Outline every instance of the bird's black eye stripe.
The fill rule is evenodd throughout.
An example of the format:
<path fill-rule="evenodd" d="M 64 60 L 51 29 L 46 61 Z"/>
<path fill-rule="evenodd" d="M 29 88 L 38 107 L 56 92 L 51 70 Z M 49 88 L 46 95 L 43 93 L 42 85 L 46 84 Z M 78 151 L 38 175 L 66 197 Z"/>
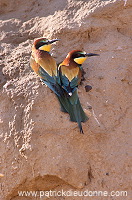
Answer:
<path fill-rule="evenodd" d="M 42 46 L 46 43 L 44 42 L 41 42 L 37 43 L 35 47 L 37 48 L 35 49 L 40 49 L 38 48 Z"/>
<path fill-rule="evenodd" d="M 75 53 L 77 54 L 73 54 L 72 58 L 75 59 L 73 58 L 85 57 L 85 55 L 81 53 Z"/>

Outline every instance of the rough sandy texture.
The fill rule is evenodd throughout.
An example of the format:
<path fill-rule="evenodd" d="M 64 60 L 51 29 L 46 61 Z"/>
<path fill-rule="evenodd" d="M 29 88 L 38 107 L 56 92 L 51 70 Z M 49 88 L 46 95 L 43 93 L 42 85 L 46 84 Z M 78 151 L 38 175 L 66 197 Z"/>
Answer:
<path fill-rule="evenodd" d="M 130 128 L 131 124 L 130 119 L 132 115 L 131 102 L 130 96 L 132 55 L 131 45 L 132 27 L 132 1 L 114 0 L 48 0 L 44 1 L 40 0 L 25 0 L 21 1 L 9 0 L 0 0 L 1 57 L 0 70 L 0 138 L 0 190 L 1 200 L 24 200 L 35 199 L 35 197 L 18 197 L 18 191 L 25 190 L 29 191 L 34 190 L 38 191 L 43 190 L 70 190 L 70 189 L 82 191 L 88 190 L 117 191 L 128 191 L 128 197 L 91 197 L 90 199 L 100 200 L 130 199 L 130 145 L 132 141 Z M 59 109 L 59 105 L 53 93 L 41 83 L 39 79 L 31 70 L 29 64 L 29 60 L 33 38 L 44 36 L 50 39 L 55 38 L 62 40 L 53 45 L 52 53 L 58 63 L 63 60 L 67 53 L 73 49 L 82 49 L 88 52 L 99 53 L 101 57 L 91 57 L 85 62 L 83 66 L 85 70 L 85 80 L 79 88 L 79 94 L 82 105 L 90 117 L 89 121 L 83 124 L 84 135 L 80 134 L 76 123 L 70 122 L 67 114 L 62 113 Z M 87 200 L 89 197 L 67 197 L 51 197 L 50 200 Z M 90 84 L 93 89 L 89 92 L 85 92 L 85 85 Z M 89 109 L 91 104 L 93 110 Z"/>

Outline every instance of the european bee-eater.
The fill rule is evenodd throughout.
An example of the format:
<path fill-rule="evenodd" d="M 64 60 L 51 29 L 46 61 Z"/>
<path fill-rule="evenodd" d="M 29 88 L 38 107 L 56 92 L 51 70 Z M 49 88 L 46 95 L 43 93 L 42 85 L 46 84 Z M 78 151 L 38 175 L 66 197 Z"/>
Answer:
<path fill-rule="evenodd" d="M 30 63 L 31 67 L 33 70 L 41 79 L 56 95 L 60 96 L 60 91 L 61 93 L 60 87 L 57 83 L 56 81 L 57 73 L 57 67 L 56 62 L 53 57 L 52 57 L 50 53 L 51 45 L 53 43 L 59 40 L 57 39 L 49 40 L 45 38 L 39 38 L 35 40 L 32 47 L 32 52 L 30 60 Z"/>
<path fill-rule="evenodd" d="M 88 118 L 83 110 L 82 106 L 81 106 L 79 98 L 77 92 L 78 85 L 80 84 L 82 75 L 82 66 L 83 62 L 88 58 L 86 57 L 94 56 L 98 56 L 98 54 L 88 53 L 84 52 L 86 51 L 76 50 L 70 51 L 64 60 L 59 66 L 58 68 L 59 72 L 59 83 L 65 92 L 64 93 L 63 100 L 61 96 L 59 97 L 60 103 L 65 110 L 69 113 L 71 122 L 72 121 L 77 122 L 80 129 L 80 133 L 83 133 L 81 122 L 84 122 L 88 120 Z"/>

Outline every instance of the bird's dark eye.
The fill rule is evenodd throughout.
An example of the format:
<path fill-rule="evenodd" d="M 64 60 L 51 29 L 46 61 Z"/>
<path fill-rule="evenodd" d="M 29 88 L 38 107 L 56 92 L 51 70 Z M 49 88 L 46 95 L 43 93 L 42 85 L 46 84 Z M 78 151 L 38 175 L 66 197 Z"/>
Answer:
<path fill-rule="evenodd" d="M 41 41 L 36 44 L 36 49 L 39 49 L 39 47 L 43 46 L 45 43 L 46 42 Z"/>
<path fill-rule="evenodd" d="M 85 55 L 81 53 L 77 53 L 73 54 L 72 58 L 75 59 L 73 58 L 85 57 Z"/>

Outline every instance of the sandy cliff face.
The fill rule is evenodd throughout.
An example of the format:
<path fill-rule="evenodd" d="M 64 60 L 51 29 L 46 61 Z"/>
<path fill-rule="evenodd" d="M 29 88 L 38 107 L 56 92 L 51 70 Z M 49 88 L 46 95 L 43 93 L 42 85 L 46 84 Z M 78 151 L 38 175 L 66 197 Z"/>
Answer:
<path fill-rule="evenodd" d="M 34 197 L 18 197 L 18 191 L 25 190 L 29 191 L 32 190 L 38 191 L 43 190 L 70 190 L 70 189 L 82 191 L 88 190 L 117 191 L 128 191 L 128 195 L 125 199 L 130 199 L 130 147 L 131 141 L 130 134 L 131 100 L 130 96 L 131 76 L 131 60 L 132 52 L 131 48 L 132 24 L 132 1 L 114 0 L 107 1 L 103 0 L 69 0 L 65 1 L 57 0 L 38 1 L 32 0 L 14 1 L 1 0 L 0 4 L 1 50 L 0 77 L 0 137 L 1 141 L 0 150 L 0 172 L 5 176 L 0 178 L 0 199 L 4 200 L 35 199 Z M 32 72 L 29 65 L 29 61 L 33 39 L 42 36 L 49 38 L 58 38 L 62 40 L 56 43 L 52 52 L 58 63 L 63 60 L 67 53 L 73 49 L 82 49 L 88 52 L 100 53 L 100 57 L 92 57 L 88 59 L 83 66 L 85 70 L 85 80 L 79 88 L 79 97 L 84 108 L 90 117 L 89 121 L 83 124 L 84 135 L 80 134 L 76 123 L 70 122 L 68 115 L 60 112 L 57 100 L 52 92 L 40 82 L 39 78 Z M 51 200 L 58 199 L 56 200 L 68 199 L 73 200 L 88 199 L 88 197 L 67 197 L 50 197 Z M 112 200 L 125 198 L 123 197 L 109 197 L 101 197 L 99 198 Z M 94 89 L 87 93 L 84 86 L 88 84 Z M 88 108 L 91 104 L 92 110 Z M 98 199 L 99 197 L 93 197 L 93 199 Z"/>

